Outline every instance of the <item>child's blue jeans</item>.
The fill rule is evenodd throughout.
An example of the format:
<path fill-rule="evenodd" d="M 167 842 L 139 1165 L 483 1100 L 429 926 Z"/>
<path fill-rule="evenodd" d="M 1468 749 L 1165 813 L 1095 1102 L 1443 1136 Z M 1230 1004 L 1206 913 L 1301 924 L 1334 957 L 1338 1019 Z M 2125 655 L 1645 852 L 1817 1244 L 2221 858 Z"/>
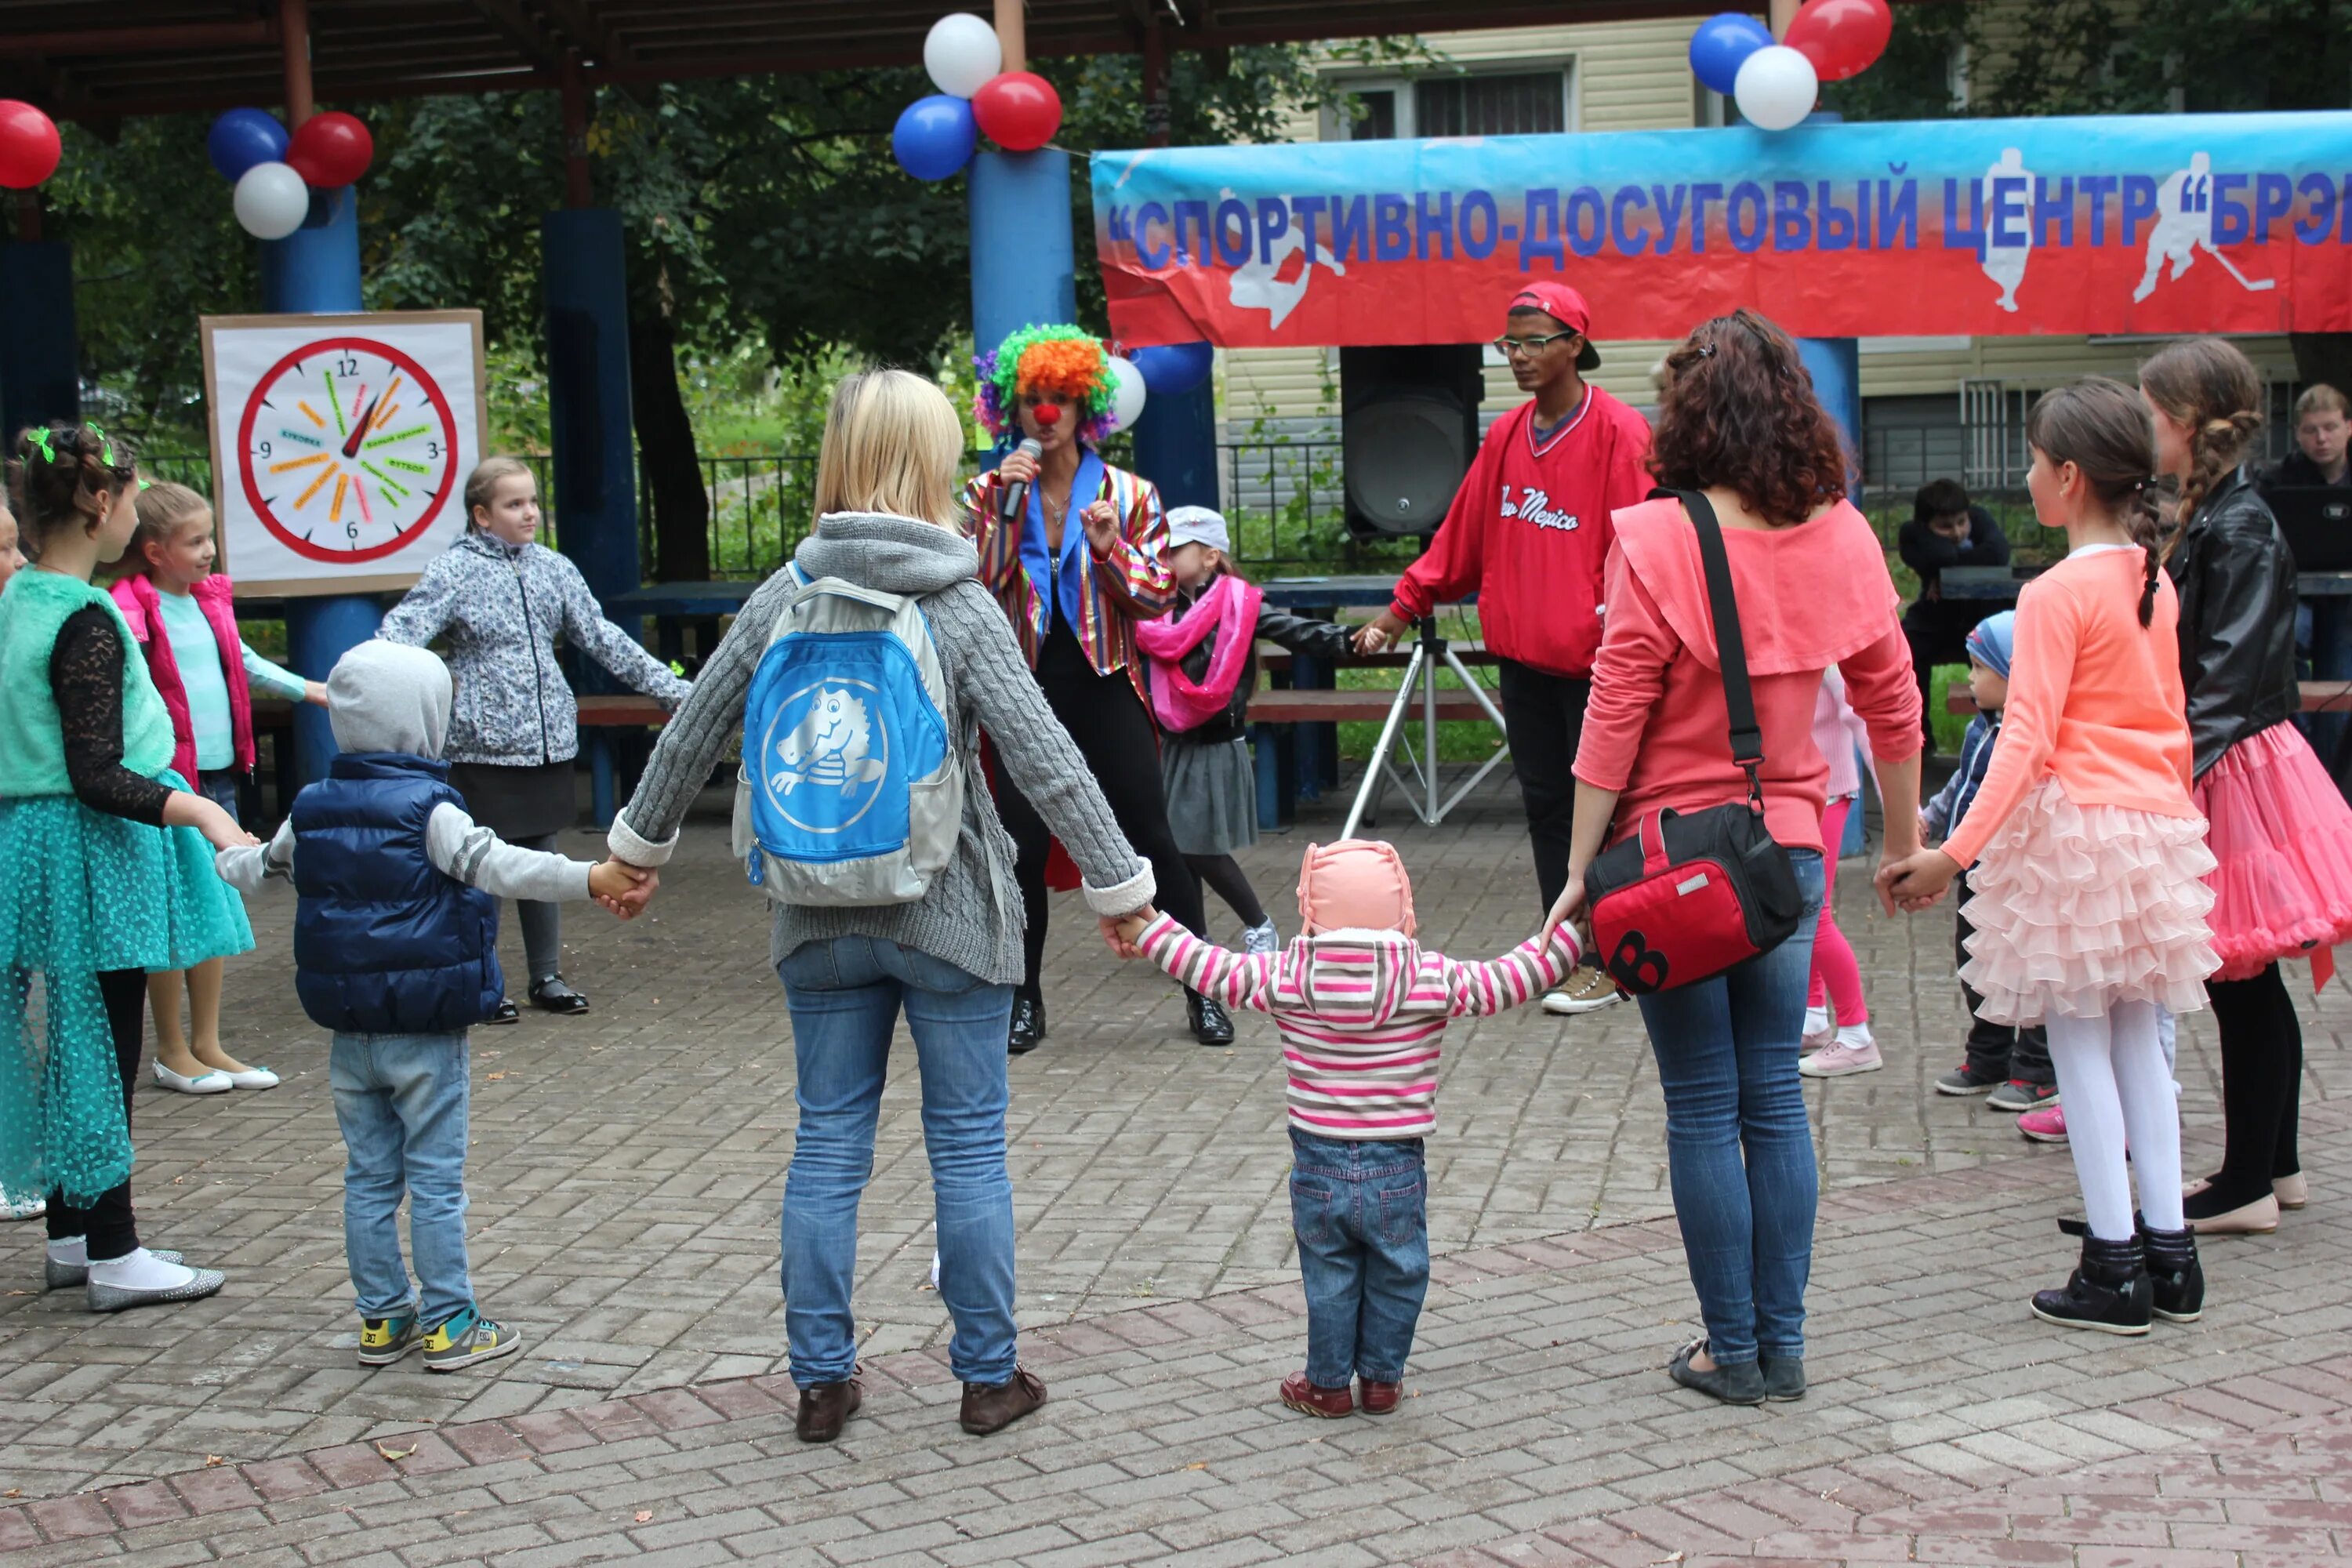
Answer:
<path fill-rule="evenodd" d="M 469 1075 L 467 1035 L 459 1034 L 372 1035 L 336 1033 L 332 1038 L 330 1077 L 337 1117 L 347 1149 L 345 1232 L 347 1259 L 362 1319 L 404 1316 L 415 1306 L 425 1327 L 436 1327 L 473 1304 L 465 1237 L 464 1163 L 467 1143 Z M 410 1237 L 418 1289 L 413 1291 L 399 1240 L 397 1213 L 404 1194 L 410 1204 Z"/>
<path fill-rule="evenodd" d="M 1290 1129 L 1294 1157 L 1290 1192 L 1308 1317 L 1307 1380 L 1320 1387 L 1343 1388 L 1356 1379 L 1401 1384 L 1429 1279 L 1424 1150 L 1423 1140 L 1340 1140 L 1306 1132 Z"/>

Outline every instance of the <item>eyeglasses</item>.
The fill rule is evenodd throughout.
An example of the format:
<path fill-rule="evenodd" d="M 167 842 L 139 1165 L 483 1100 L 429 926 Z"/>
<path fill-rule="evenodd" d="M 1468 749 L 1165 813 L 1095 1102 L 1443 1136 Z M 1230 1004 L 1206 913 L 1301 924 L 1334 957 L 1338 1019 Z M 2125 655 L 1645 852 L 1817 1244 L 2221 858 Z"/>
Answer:
<path fill-rule="evenodd" d="M 1493 347 L 1507 357 L 1515 354 L 1531 357 L 1552 343 L 1567 339 L 1577 338 L 1580 333 L 1571 331 L 1549 335 L 1519 338 L 1505 335 L 1493 340 Z"/>

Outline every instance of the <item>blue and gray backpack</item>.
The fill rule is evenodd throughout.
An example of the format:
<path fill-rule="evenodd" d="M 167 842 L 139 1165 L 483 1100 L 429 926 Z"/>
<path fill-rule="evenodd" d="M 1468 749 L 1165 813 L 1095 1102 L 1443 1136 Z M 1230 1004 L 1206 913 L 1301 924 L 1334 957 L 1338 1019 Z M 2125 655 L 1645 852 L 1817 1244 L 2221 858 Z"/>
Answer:
<path fill-rule="evenodd" d="M 871 906 L 918 900 L 951 857 L 960 835 L 969 763 L 950 734 L 942 665 L 917 600 L 830 577 L 812 580 L 793 565 L 797 591 L 777 619 L 746 697 L 743 751 L 734 816 L 734 844 L 751 882 L 778 902 L 799 905 Z"/>

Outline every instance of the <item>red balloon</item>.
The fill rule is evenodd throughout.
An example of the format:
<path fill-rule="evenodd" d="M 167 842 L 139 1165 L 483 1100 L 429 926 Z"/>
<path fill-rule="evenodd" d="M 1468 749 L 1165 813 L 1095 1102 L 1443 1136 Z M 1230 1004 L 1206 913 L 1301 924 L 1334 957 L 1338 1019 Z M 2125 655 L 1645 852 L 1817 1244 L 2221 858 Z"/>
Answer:
<path fill-rule="evenodd" d="M 1890 39 L 1894 18 L 1887 0 L 1806 0 L 1788 28 L 1782 42 L 1804 54 L 1811 61 L 1822 82 L 1838 81 L 1855 76 L 1880 58 Z"/>
<path fill-rule="evenodd" d="M 1063 110 L 1057 92 L 1050 83 L 1034 73 L 1024 71 L 1002 73 L 982 85 L 972 97 L 972 109 L 981 130 L 1006 151 L 1033 151 L 1046 144 L 1058 130 Z"/>
<path fill-rule="evenodd" d="M 58 129 L 47 114 L 35 106 L 15 100 L 0 100 L 0 185 L 12 189 L 28 189 L 39 184 L 54 173 L 62 155 Z"/>
<path fill-rule="evenodd" d="M 362 121 L 349 113 L 331 111 L 313 115 L 294 131 L 284 160 L 313 188 L 331 188 L 352 184 L 365 174 L 373 158 L 373 137 Z"/>

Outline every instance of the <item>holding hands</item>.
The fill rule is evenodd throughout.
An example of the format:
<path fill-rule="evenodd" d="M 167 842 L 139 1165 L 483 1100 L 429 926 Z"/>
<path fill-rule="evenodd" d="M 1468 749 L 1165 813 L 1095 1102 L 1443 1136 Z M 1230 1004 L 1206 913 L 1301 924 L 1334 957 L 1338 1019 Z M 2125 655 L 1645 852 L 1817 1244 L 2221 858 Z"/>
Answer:
<path fill-rule="evenodd" d="M 1906 858 L 1890 858 L 1883 862 L 1874 882 L 1884 908 L 1888 914 L 1919 912 L 1936 904 L 1963 868 L 1941 848 L 1918 850 Z"/>
<path fill-rule="evenodd" d="M 1370 655 L 1384 651 L 1394 645 L 1408 628 L 1408 623 L 1399 617 L 1390 609 L 1384 609 L 1355 633 L 1353 640 L 1356 652 L 1360 655 Z"/>
<path fill-rule="evenodd" d="M 1147 907 L 1124 916 L 1100 918 L 1099 925 L 1106 943 L 1114 953 L 1123 960 L 1131 960 L 1141 956 L 1139 939 L 1145 930 L 1159 916 L 1155 909 Z"/>
<path fill-rule="evenodd" d="M 593 900 L 622 921 L 632 920 L 642 911 L 659 885 L 656 871 L 609 858 L 592 868 L 588 880 Z"/>

